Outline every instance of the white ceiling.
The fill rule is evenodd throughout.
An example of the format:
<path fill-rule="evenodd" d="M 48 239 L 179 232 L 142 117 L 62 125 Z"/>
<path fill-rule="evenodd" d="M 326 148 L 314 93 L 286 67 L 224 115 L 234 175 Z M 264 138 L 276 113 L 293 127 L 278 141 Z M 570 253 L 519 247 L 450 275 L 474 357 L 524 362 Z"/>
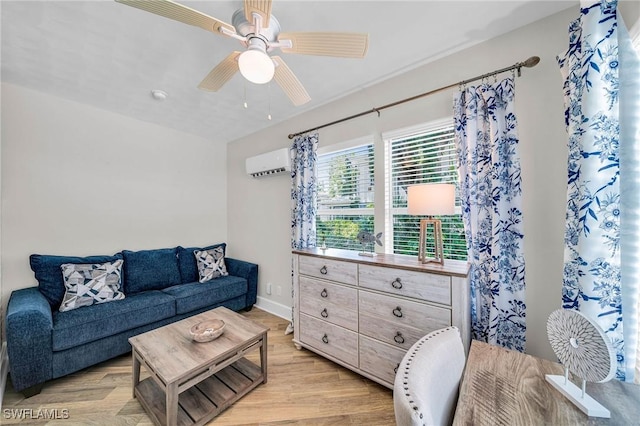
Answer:
<path fill-rule="evenodd" d="M 237 41 L 111 1 L 4 1 L 0 3 L 2 20 L 1 77 L 5 81 L 168 127 L 199 135 L 215 142 L 227 143 L 399 73 L 461 49 L 504 33 L 572 6 L 577 6 L 577 1 L 305 1 L 274 0 L 272 12 L 285 31 L 345 31 L 369 33 L 369 51 L 363 60 L 281 54 L 313 99 L 302 107 L 294 107 L 276 84 L 256 85 L 247 82 L 238 74 L 217 93 L 201 92 L 196 86 L 214 66 L 231 52 L 242 47 Z M 229 1 L 183 1 L 185 5 L 230 23 L 233 12 L 242 6 L 242 0 Z M 155 101 L 150 94 L 151 89 L 162 89 L 170 95 L 164 102 Z M 245 93 L 249 109 L 243 108 Z M 267 119 L 269 109 L 273 118 Z"/>

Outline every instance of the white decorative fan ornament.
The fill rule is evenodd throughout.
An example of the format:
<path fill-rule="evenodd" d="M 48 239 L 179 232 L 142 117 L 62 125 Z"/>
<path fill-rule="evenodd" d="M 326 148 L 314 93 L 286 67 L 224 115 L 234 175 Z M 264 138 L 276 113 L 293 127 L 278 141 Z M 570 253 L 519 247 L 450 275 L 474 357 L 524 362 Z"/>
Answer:
<path fill-rule="evenodd" d="M 611 380 L 614 376 L 616 369 L 616 355 L 610 340 L 598 324 L 594 322 L 583 314 L 575 310 L 559 309 L 549 315 L 547 323 L 548 338 L 554 352 L 565 369 L 565 376 L 553 375 L 546 375 L 546 380 L 589 416 L 610 418 L 610 411 L 587 394 L 585 390 L 586 381 L 600 383 Z M 568 377 L 569 372 L 583 380 L 581 389 L 571 382 Z"/>

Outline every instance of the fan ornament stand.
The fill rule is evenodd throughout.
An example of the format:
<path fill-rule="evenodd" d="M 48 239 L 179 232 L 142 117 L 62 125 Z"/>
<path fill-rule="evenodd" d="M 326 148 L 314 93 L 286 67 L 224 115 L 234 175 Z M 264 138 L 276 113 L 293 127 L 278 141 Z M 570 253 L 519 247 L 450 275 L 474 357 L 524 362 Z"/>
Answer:
<path fill-rule="evenodd" d="M 574 310 L 559 309 L 551 313 L 547 322 L 547 331 L 549 340 L 554 351 L 560 362 L 564 367 L 564 375 L 545 375 L 546 380 L 556 389 L 587 415 L 591 417 L 610 418 L 610 411 L 586 393 L 586 381 L 601 383 L 611 380 L 615 376 L 616 366 L 616 356 L 610 340 L 598 324 L 594 322 L 583 314 Z M 582 380 L 581 389 L 569 380 L 569 371 Z"/>

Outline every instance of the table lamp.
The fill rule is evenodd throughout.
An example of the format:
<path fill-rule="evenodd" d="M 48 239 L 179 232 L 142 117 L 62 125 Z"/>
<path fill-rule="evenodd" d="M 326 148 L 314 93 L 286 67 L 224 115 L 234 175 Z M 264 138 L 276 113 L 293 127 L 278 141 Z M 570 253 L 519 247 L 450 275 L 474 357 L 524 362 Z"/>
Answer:
<path fill-rule="evenodd" d="M 432 216 L 439 215 L 451 215 L 455 213 L 455 184 L 433 183 L 431 184 L 425 184 L 413 185 L 408 187 L 407 198 L 408 214 L 413 215 L 426 215 L 432 217 L 425 219 L 421 219 L 420 224 L 420 238 L 418 259 L 423 263 L 434 262 L 444 264 L 441 220 L 433 218 Z M 428 226 L 432 224 L 434 231 L 434 258 L 427 258 L 426 253 L 426 235 Z"/>

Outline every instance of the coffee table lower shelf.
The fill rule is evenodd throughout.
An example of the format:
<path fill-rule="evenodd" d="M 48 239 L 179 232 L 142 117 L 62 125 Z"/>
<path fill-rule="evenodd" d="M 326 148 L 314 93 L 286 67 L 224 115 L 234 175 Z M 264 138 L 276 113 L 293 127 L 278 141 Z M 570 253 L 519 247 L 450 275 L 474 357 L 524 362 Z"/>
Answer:
<path fill-rule="evenodd" d="M 260 367 L 245 358 L 242 358 L 204 380 L 181 393 L 178 398 L 177 425 L 202 425 L 215 417 L 264 381 L 264 377 Z M 138 383 L 135 389 L 136 397 L 156 424 L 167 425 L 165 391 L 150 377 Z"/>

